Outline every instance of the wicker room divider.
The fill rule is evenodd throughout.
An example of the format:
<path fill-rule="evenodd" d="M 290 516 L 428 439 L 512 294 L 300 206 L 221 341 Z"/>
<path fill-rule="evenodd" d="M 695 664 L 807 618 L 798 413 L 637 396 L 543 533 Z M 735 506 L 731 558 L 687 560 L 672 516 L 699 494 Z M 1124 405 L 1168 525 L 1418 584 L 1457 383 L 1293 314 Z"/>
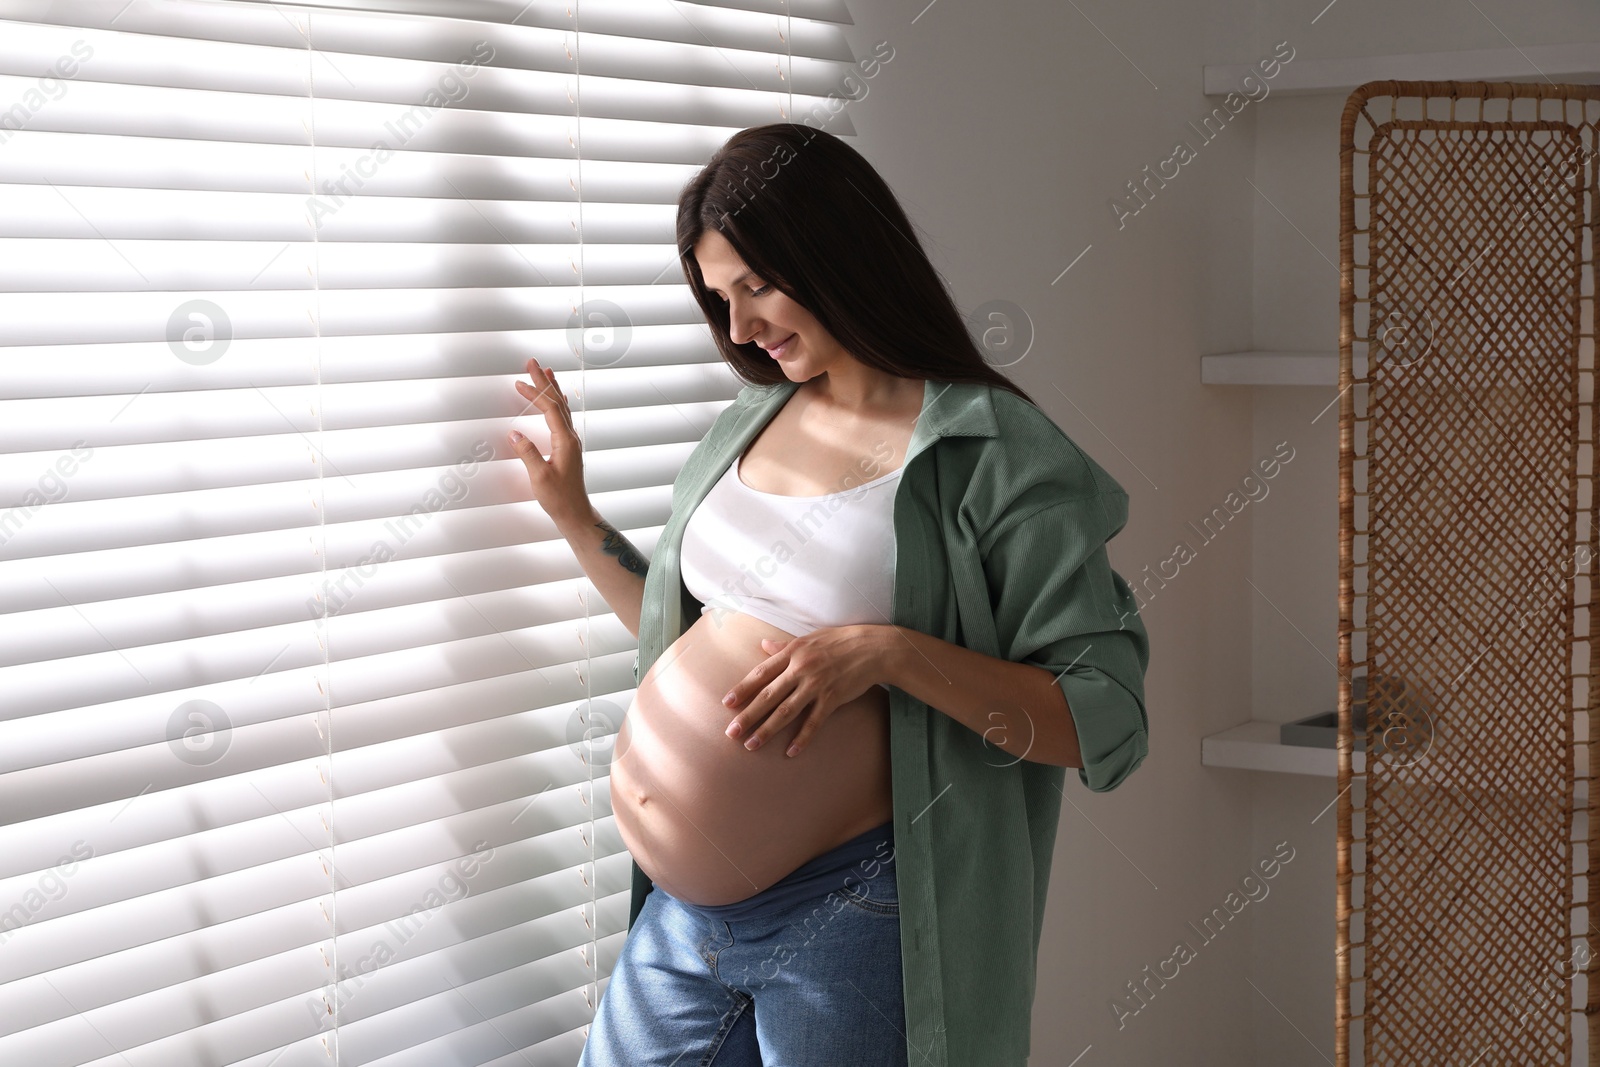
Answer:
<path fill-rule="evenodd" d="M 1595 491 L 1594 254 L 1600 88 L 1576 85 L 1385 81 L 1363 84 L 1346 102 L 1341 129 L 1340 545 L 1336 1051 L 1339 1067 L 1351 1064 L 1352 1029 L 1364 1065 L 1571 1064 L 1578 1013 L 1587 1017 L 1587 1060 L 1600 1066 L 1600 985 L 1586 977 L 1600 948 L 1600 915 L 1588 906 L 1598 827 L 1587 787 L 1595 742 L 1591 717 L 1597 629 L 1591 619 L 1600 514 Z M 1354 753 L 1353 681 L 1366 685 L 1365 754 Z"/>

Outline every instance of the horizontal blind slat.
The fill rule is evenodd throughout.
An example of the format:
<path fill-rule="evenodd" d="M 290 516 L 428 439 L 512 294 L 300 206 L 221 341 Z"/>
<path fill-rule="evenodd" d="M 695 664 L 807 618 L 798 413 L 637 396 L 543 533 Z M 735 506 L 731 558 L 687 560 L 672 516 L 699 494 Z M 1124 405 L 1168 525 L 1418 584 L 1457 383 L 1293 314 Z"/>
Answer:
<path fill-rule="evenodd" d="M 450 334 L 484 331 L 568 330 L 576 326 L 575 309 L 605 301 L 623 308 L 633 324 L 676 324 L 690 321 L 682 286 L 651 287 L 650 280 L 676 268 L 675 257 L 669 253 L 650 258 L 630 255 L 611 273 L 627 275 L 612 279 L 612 284 L 587 286 L 582 297 L 574 288 L 552 285 L 530 264 L 523 268 L 529 277 L 521 287 L 277 291 L 199 290 L 177 297 L 167 292 L 97 292 L 94 299 L 105 315 L 92 319 L 72 318 L 83 297 L 76 293 L 0 294 L 0 320 L 5 322 L 5 337 L 13 344 L 30 346 L 138 341 L 166 343 L 174 357 L 219 358 L 238 340 L 257 338 L 306 338 L 321 332 L 323 338 L 413 333 Z"/>
<path fill-rule="evenodd" d="M 306 50 L 308 31 L 318 51 L 403 60 L 456 54 L 463 43 L 489 34 L 498 48 L 545 44 L 555 34 L 583 33 L 585 41 L 621 38 L 652 44 L 661 52 L 683 45 L 761 53 L 785 60 L 792 56 L 852 61 L 842 26 L 853 24 L 841 0 L 793 0 L 792 18 L 773 12 L 718 10 L 734 6 L 683 3 L 642 5 L 635 0 L 589 0 L 578 6 L 560 0 L 508 3 L 497 0 L 438 0 L 430 6 L 427 2 L 338 2 L 289 4 L 207 3 L 202 0 L 171 0 L 124 11 L 125 0 L 76 0 L 70 5 L 9 0 L 0 6 L 0 19 L 24 19 L 67 40 L 66 29 L 86 29 L 223 44 L 255 42 L 286 50 Z M 407 16 L 402 18 L 371 17 L 357 12 L 376 12 Z"/>
<path fill-rule="evenodd" d="M 424 453 L 420 446 L 406 443 L 404 428 L 374 428 L 258 436 L 255 453 L 243 445 L 225 445 L 226 439 L 127 445 L 89 449 L 80 437 L 78 453 L 41 451 L 17 454 L 0 460 L 0 507 L 19 509 L 39 506 L 39 499 L 51 500 L 62 510 L 96 501 L 121 500 L 133 522 L 142 520 L 140 500 L 151 508 L 173 505 L 176 494 L 196 494 L 185 502 L 196 508 L 193 530 L 240 532 L 261 528 L 242 526 L 227 513 L 206 524 L 206 510 L 226 505 L 226 491 L 244 485 L 275 486 L 291 504 L 312 494 L 317 480 L 303 475 L 324 466 L 343 486 L 328 513 L 333 521 L 408 514 L 430 502 L 440 511 L 441 481 L 453 481 L 472 468 L 457 464 L 396 470 L 407 455 L 436 461 L 445 447 Z M 655 436 L 657 445 L 676 443 L 693 423 L 685 413 L 659 413 L 645 427 L 601 412 L 585 413 L 596 451 L 641 447 L 651 443 L 642 437 Z M 432 436 L 455 446 L 454 455 L 474 458 L 473 449 L 503 448 L 504 419 L 438 425 Z M 481 461 L 484 492 L 472 504 L 505 503 L 528 498 L 526 489 L 510 477 L 517 468 L 498 459 Z M 548 446 L 548 431 L 526 423 L 512 423 L 542 446 Z M 395 441 L 400 457 L 378 451 L 383 436 Z M 5 536 L 18 537 L 32 526 L 18 523 Z M 309 523 L 294 520 L 285 525 L 316 525 L 314 512 Z M 302 510 L 284 513 L 296 520 L 306 518 Z M 415 437 L 428 436 L 423 426 L 413 427 Z M 154 463 L 189 465 L 156 469 Z M 373 512 L 375 500 L 386 504 Z"/>
<path fill-rule="evenodd" d="M 381 298 L 381 292 L 509 287 L 541 282 L 548 284 L 570 272 L 577 250 L 531 242 L 386 244 L 294 241 L 270 242 L 119 239 L 97 238 L 75 239 L 0 238 L 0 281 L 9 293 L 120 293 L 140 289 L 161 291 L 167 308 L 180 306 L 168 293 L 188 289 L 218 276 L 248 279 L 252 288 L 263 290 L 299 289 L 315 273 L 322 283 L 318 309 L 325 320 L 353 302 L 354 290 L 368 291 L 363 303 Z M 595 246 L 584 254 L 602 285 L 631 278 L 644 282 L 673 264 L 658 248 L 636 243 Z M 658 217 L 646 224 L 636 223 L 615 236 L 643 236 L 639 231 L 654 227 L 667 236 L 671 227 Z"/>
<path fill-rule="evenodd" d="M 522 378 L 530 355 L 568 377 L 582 373 L 590 408 L 634 406 L 643 409 L 662 402 L 727 405 L 740 388 L 731 371 L 706 349 L 710 339 L 704 322 L 636 322 L 626 307 L 628 332 L 627 367 L 615 369 L 594 357 L 596 336 L 580 336 L 588 363 L 581 361 L 574 338 L 580 320 L 572 313 L 561 327 L 518 331 L 462 331 L 447 336 L 382 334 L 314 338 L 234 338 L 227 350 L 228 359 L 201 366 L 178 359 L 165 341 L 104 344 L 0 346 L 0 403 L 14 399 L 117 396 L 126 402 L 147 392 L 177 392 L 204 398 L 214 391 L 318 384 L 332 390 L 350 383 L 406 382 L 419 390 L 437 380 L 498 376 L 502 393 L 511 394 L 511 378 Z M 616 300 L 617 290 L 603 290 L 590 301 Z M 18 448 L 51 448 L 34 438 Z M 109 411 L 119 422 L 127 412 Z M 641 311 L 659 310 L 648 303 Z M 53 440 L 69 441 L 64 433 Z"/>
<path fill-rule="evenodd" d="M 644 245 L 671 239 L 674 210 L 668 205 L 592 202 L 581 205 L 530 200 L 481 201 L 471 204 L 416 197 L 356 195 L 336 204 L 310 221 L 311 202 L 302 194 L 193 191 L 12 185 L 0 210 L 0 238 L 17 254 L 72 254 L 89 236 L 83 216 L 95 219 L 96 239 L 110 241 L 169 241 L 189 254 L 219 244 L 272 241 L 308 245 L 312 227 L 324 253 L 352 247 L 366 255 L 399 251 L 416 255 L 478 250 L 481 245 L 570 244 L 581 218 L 585 240 L 608 245 Z M 262 288 L 281 287 L 266 271 L 277 266 L 273 260 L 255 263 L 263 272 L 250 279 Z M 314 258 L 301 249 L 294 257 L 309 265 Z"/>

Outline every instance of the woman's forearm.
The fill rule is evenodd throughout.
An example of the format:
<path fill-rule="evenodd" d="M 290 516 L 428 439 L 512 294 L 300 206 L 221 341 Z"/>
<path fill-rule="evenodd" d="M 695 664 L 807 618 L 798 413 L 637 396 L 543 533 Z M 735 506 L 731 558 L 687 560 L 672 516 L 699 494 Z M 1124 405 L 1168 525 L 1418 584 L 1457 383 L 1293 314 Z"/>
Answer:
<path fill-rule="evenodd" d="M 1047 670 L 1033 665 L 999 659 L 905 627 L 884 624 L 868 626 L 882 644 L 883 680 L 967 726 L 993 747 L 1015 757 L 1062 767 L 1081 767 L 1082 761 L 1076 727 L 1062 689 Z"/>
<path fill-rule="evenodd" d="M 591 504 L 583 510 L 568 515 L 552 516 L 558 530 L 571 546 L 581 566 L 604 600 L 634 637 L 638 636 L 648 562 L 621 533 L 603 519 Z"/>

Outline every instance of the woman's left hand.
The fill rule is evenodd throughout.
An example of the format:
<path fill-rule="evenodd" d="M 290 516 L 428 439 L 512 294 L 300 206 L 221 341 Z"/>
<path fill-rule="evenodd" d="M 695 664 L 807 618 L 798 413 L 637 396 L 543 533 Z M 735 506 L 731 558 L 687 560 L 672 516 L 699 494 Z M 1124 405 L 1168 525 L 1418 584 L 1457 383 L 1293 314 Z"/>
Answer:
<path fill-rule="evenodd" d="M 735 685 L 724 700 L 724 706 L 738 710 L 726 732 L 734 739 L 746 738 L 744 746 L 752 751 L 786 727 L 809 707 L 805 720 L 786 754 L 792 756 L 803 750 L 816 730 L 840 706 L 857 697 L 881 680 L 882 654 L 876 632 L 879 628 L 868 624 L 821 628 L 791 639 L 763 639 L 762 649 L 772 654 Z"/>

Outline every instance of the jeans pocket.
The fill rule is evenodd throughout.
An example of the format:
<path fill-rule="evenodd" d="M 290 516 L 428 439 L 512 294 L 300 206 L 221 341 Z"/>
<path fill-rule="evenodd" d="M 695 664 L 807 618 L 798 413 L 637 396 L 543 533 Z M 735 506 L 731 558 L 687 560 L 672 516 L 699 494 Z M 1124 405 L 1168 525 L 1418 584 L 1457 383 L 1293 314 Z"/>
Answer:
<path fill-rule="evenodd" d="M 849 871 L 839 892 L 848 905 L 872 914 L 898 916 L 899 906 L 895 863 L 875 861 L 876 873 L 869 876 L 859 865 Z"/>

